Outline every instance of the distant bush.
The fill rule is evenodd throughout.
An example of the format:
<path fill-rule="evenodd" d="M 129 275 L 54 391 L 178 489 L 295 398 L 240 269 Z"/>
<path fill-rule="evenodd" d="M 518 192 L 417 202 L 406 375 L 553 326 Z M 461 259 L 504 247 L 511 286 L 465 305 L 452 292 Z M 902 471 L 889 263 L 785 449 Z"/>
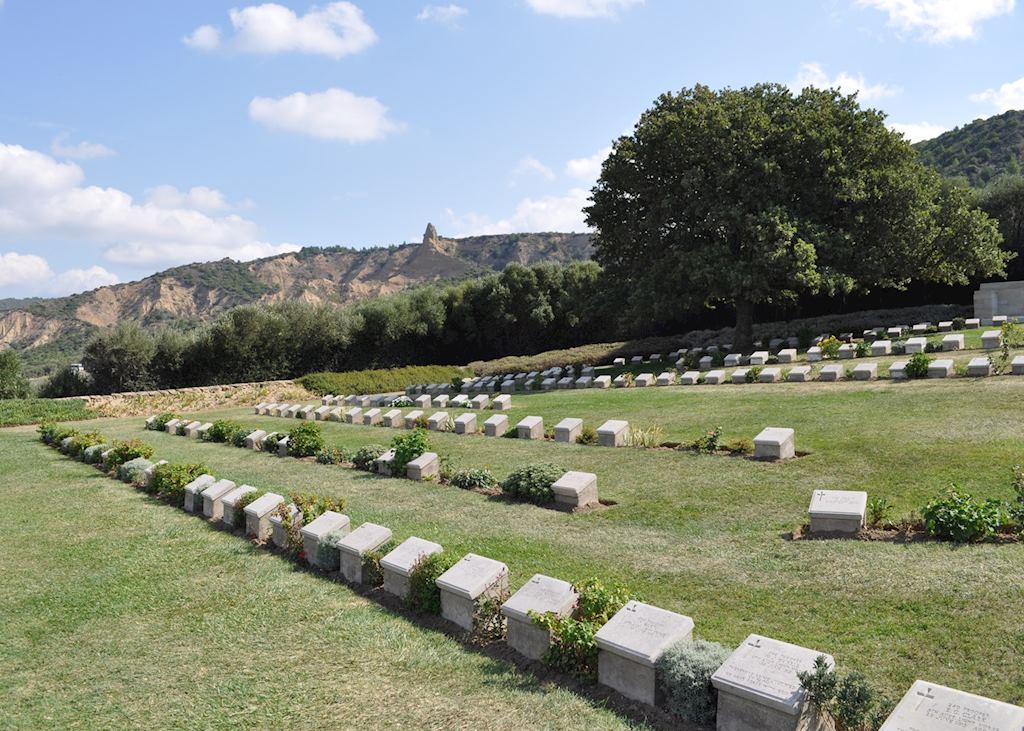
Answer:
<path fill-rule="evenodd" d="M 409 607 L 415 611 L 427 614 L 439 614 L 441 610 L 440 590 L 436 583 L 437 578 L 456 563 L 456 559 L 443 551 L 423 557 L 415 564 L 410 573 L 410 587 L 406 602 Z"/>
<path fill-rule="evenodd" d="M 180 507 L 184 505 L 185 487 L 200 476 L 209 473 L 209 468 L 202 464 L 167 464 L 158 465 L 154 470 L 153 478 L 147 490 L 172 504 Z"/>
<path fill-rule="evenodd" d="M 302 457 L 313 456 L 325 448 L 325 442 L 320 425 L 310 421 L 305 421 L 288 432 L 288 454 L 294 457 Z"/>
<path fill-rule="evenodd" d="M 230 443 L 235 435 L 245 429 L 241 424 L 230 420 L 222 420 L 215 420 L 203 438 L 207 441 L 218 443 Z"/>
<path fill-rule="evenodd" d="M 377 444 L 371 444 L 359 448 L 352 457 L 352 462 L 356 469 L 367 471 L 372 471 L 374 461 L 388 450 L 385 446 Z"/>
<path fill-rule="evenodd" d="M 928 370 L 931 359 L 923 353 L 914 353 L 909 359 L 905 368 L 906 378 L 911 379 L 926 378 L 928 375 Z"/>
<path fill-rule="evenodd" d="M 576 443 L 582 445 L 594 445 L 598 444 L 598 435 L 595 429 L 590 426 L 584 426 L 581 430 L 580 435 L 576 438 Z"/>
<path fill-rule="evenodd" d="M 56 370 L 38 389 L 38 396 L 42 398 L 56 398 L 87 395 L 93 390 L 91 379 L 68 366 Z"/>
<path fill-rule="evenodd" d="M 921 511 L 925 526 L 929 534 L 939 539 L 957 542 L 973 542 L 982 540 L 995 534 L 1001 527 L 1009 522 L 1009 511 L 1005 503 L 993 499 L 979 500 L 953 486 L 944 497 L 934 500 L 926 505 Z"/>
<path fill-rule="evenodd" d="M 167 412 L 156 416 L 154 420 L 146 426 L 147 429 L 157 431 L 165 431 L 166 425 L 171 421 L 178 418 L 175 414 Z"/>
<path fill-rule="evenodd" d="M 408 463 L 416 459 L 430 449 L 426 430 L 418 428 L 395 437 L 392 441 L 391 446 L 395 453 L 391 468 L 393 475 L 400 476 L 404 475 Z"/>
<path fill-rule="evenodd" d="M 590 579 L 574 586 L 579 598 L 573 616 L 559 617 L 552 613 L 529 612 L 532 622 L 551 631 L 551 643 L 544 657 L 545 662 L 559 670 L 584 679 L 597 679 L 598 650 L 594 636 L 600 627 L 607 623 L 626 603 L 636 597 L 630 590 L 618 584 L 606 584 L 597 579 Z"/>
<path fill-rule="evenodd" d="M 105 440 L 103 436 L 97 432 L 91 432 L 87 433 L 79 433 L 73 437 L 66 454 L 74 458 L 80 459 L 85 449 L 92 446 L 103 444 Z"/>
<path fill-rule="evenodd" d="M 53 422 L 74 421 L 96 418 L 96 414 L 86 408 L 83 401 L 76 399 L 57 401 L 46 399 L 1 399 L 0 404 L 0 427 L 35 424 L 46 422 Z"/>
<path fill-rule="evenodd" d="M 730 655 L 730 650 L 717 643 L 694 639 L 679 642 L 669 647 L 657 662 L 656 671 L 657 680 L 664 697 L 667 710 L 684 721 L 713 726 L 716 718 L 717 706 L 717 692 L 711 683 L 711 677 Z"/>
<path fill-rule="evenodd" d="M 492 489 L 498 486 L 498 481 L 490 471 L 482 468 L 476 468 L 472 469 L 465 469 L 456 471 L 450 478 L 450 484 L 455 487 L 462 489 L 472 490 L 477 489 Z"/>
<path fill-rule="evenodd" d="M 37 428 L 41 440 L 46 444 L 53 446 L 58 447 L 63 440 L 68 438 L 77 436 L 80 432 L 74 428 L 48 422 L 45 422 Z"/>
<path fill-rule="evenodd" d="M 356 394 L 369 394 L 402 391 L 411 384 L 428 383 L 448 383 L 454 378 L 469 374 L 466 369 L 455 366 L 407 366 L 399 368 L 376 369 L 342 372 L 329 372 L 311 373 L 296 380 L 308 390 L 319 395 Z"/>
<path fill-rule="evenodd" d="M 141 441 L 132 439 L 134 440 L 114 440 L 111 453 L 108 457 L 107 468 L 115 470 L 125 463 L 138 458 L 150 459 L 154 455 L 154 450 L 152 446 Z"/>
<path fill-rule="evenodd" d="M 340 464 L 349 461 L 350 458 L 346 450 L 335 447 L 325 447 L 316 453 L 316 461 L 321 464 Z"/>
<path fill-rule="evenodd" d="M 554 501 L 552 485 L 564 474 L 565 470 L 552 464 L 540 463 L 517 468 L 508 476 L 502 484 L 502 492 L 513 498 L 538 505 L 543 505 Z"/>

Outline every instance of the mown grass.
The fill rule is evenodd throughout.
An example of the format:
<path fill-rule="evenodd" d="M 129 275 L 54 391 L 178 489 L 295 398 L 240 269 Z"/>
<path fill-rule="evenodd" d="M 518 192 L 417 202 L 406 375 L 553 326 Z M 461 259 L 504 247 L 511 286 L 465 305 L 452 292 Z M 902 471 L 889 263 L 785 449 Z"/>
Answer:
<path fill-rule="evenodd" d="M 95 414 L 87 408 L 82 400 L 76 399 L 59 400 L 39 399 L 0 399 L 0 427 L 16 425 L 35 424 L 45 421 L 67 421 L 93 418 Z"/>
<path fill-rule="evenodd" d="M 798 448 L 811 454 L 786 464 L 765 464 L 744 459 L 666 451 L 617 450 L 432 433 L 432 446 L 459 466 L 490 467 L 499 477 L 525 462 L 547 461 L 598 473 L 601 497 L 618 502 L 612 509 L 585 515 L 570 515 L 489 498 L 448 487 L 379 478 L 348 470 L 146 433 L 162 459 L 203 461 L 226 475 L 266 489 L 314 488 L 347 497 L 354 523 L 370 520 L 390 526 L 400 539 L 413 534 L 437 541 L 457 552 L 476 552 L 508 562 L 515 587 L 537 571 L 574 580 L 593 575 L 626 582 L 655 604 L 694 616 L 698 635 L 733 646 L 753 631 L 833 653 L 846 669 L 860 669 L 895 696 L 919 677 L 1016 703 L 1024 702 L 1024 666 L 1015 660 L 1024 652 L 1018 605 L 1024 592 L 1024 545 L 891 544 L 848 541 L 789 542 L 783 535 L 803 522 L 812 489 L 863 489 L 894 501 L 897 516 L 915 511 L 954 482 L 977 494 L 1008 499 L 1010 466 L 1024 461 L 1019 411 L 1006 405 L 1021 401 L 1024 379 L 1001 379 L 858 384 L 809 384 L 599 391 L 566 391 L 515 397 L 510 420 L 537 413 L 551 425 L 564 416 L 578 416 L 594 427 L 607 418 L 626 418 L 639 425 L 662 427 L 666 440 L 689 441 L 714 426 L 723 426 L 724 439 L 753 438 L 766 424 L 796 428 Z M 348 447 L 374 442 L 387 443 L 395 432 L 384 428 L 324 424 L 330 443 Z M 232 410 L 209 415 L 229 416 L 269 430 L 287 430 L 293 422 Z M 114 436 L 143 436 L 140 419 L 103 423 L 101 430 Z"/>
<path fill-rule="evenodd" d="M 329 581 L 112 480 L 37 443 L 31 429 L 17 429 L 0 434 L 0 505 L 8 519 L 0 538 L 0 728 L 276 728 L 530 728 L 616 729 L 640 726 L 558 686 L 543 683 L 495 657 L 469 650 L 444 634 L 424 628 L 333 581 Z M 257 465 L 237 450 L 209 445 L 205 452 Z M 131 431 L 126 422 L 109 433 Z"/>

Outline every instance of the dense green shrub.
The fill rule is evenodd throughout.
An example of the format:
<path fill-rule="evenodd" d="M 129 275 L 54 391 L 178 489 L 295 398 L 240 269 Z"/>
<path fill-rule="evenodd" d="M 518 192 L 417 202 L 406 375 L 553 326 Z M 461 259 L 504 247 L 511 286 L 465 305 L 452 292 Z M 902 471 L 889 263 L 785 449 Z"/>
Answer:
<path fill-rule="evenodd" d="M 392 475 L 403 476 L 408 464 L 429 450 L 429 446 L 427 431 L 419 427 L 393 438 L 391 445 L 395 452 L 394 459 L 392 463 Z"/>
<path fill-rule="evenodd" d="M 352 462 L 356 469 L 367 471 L 372 471 L 374 461 L 388 450 L 385 446 L 377 444 L 371 444 L 359 448 L 352 457 Z"/>
<path fill-rule="evenodd" d="M 83 452 L 82 459 L 86 464 L 97 464 L 101 461 L 103 452 L 104 452 L 111 448 L 111 445 L 105 443 L 86 448 Z"/>
<path fill-rule="evenodd" d="M 303 457 L 314 456 L 325 447 L 325 442 L 320 425 L 310 421 L 305 421 L 288 432 L 288 453 L 294 457 Z"/>
<path fill-rule="evenodd" d="M 79 399 L 70 399 L 58 401 L 47 399 L 31 399 L 6 399 L 0 400 L 0 427 L 35 424 L 43 422 L 52 422 L 75 421 L 96 418 L 97 414 L 87 409 L 84 402 Z"/>
<path fill-rule="evenodd" d="M 299 383 L 310 391 L 319 395 L 356 394 L 369 394 L 402 391 L 411 384 L 426 383 L 446 383 L 457 377 L 469 374 L 466 369 L 454 366 L 406 366 L 397 368 L 376 369 L 342 372 L 327 372 L 311 373 L 298 379 Z"/>
<path fill-rule="evenodd" d="M 9 348 L 0 350 L 0 399 L 25 399 L 31 395 L 31 389 L 28 381 L 23 374 L 21 360 L 17 352 Z"/>
<path fill-rule="evenodd" d="M 450 484 L 455 487 L 462 489 L 475 490 L 487 490 L 496 488 L 499 482 L 489 470 L 480 468 L 457 470 L 450 478 Z"/>
<path fill-rule="evenodd" d="M 457 559 L 441 550 L 441 552 L 421 557 L 410 572 L 410 587 L 406 602 L 409 608 L 422 613 L 433 614 L 438 614 L 441 610 L 440 590 L 436 583 L 437 578 L 455 564 Z"/>
<path fill-rule="evenodd" d="M 115 440 L 107 462 L 107 468 L 113 470 L 130 461 L 138 458 L 149 459 L 153 456 L 154 450 L 152 446 L 141 441 L 132 439 L 134 440 Z"/>
<path fill-rule="evenodd" d="M 914 353 L 908 360 L 905 370 L 906 378 L 911 379 L 926 378 L 928 375 L 928 370 L 931 360 L 925 353 Z"/>
<path fill-rule="evenodd" d="M 364 586 L 375 587 L 380 586 L 383 581 L 383 574 L 380 564 L 381 559 L 397 546 L 395 540 L 391 540 L 372 551 L 367 551 L 363 554 L 362 561 L 362 583 Z"/>
<path fill-rule="evenodd" d="M 539 505 L 550 503 L 554 500 L 552 485 L 564 474 L 565 470 L 557 466 L 546 463 L 541 463 L 524 466 L 516 469 L 502 482 L 502 491 L 513 498 Z"/>
<path fill-rule="evenodd" d="M 65 438 L 74 437 L 79 434 L 78 430 L 71 427 L 61 425 L 48 422 L 43 422 L 37 429 L 41 440 L 46 444 L 53 446 L 59 445 Z"/>
<path fill-rule="evenodd" d="M 233 526 L 236 530 L 245 528 L 245 517 L 244 508 L 267 493 L 265 490 L 255 490 L 242 495 L 236 502 L 233 514 Z"/>
<path fill-rule="evenodd" d="M 68 455 L 77 459 L 81 458 L 84 451 L 89 447 L 103 444 L 105 440 L 103 436 L 97 432 L 90 432 L 88 433 L 81 433 L 74 436 L 67 451 Z"/>
<path fill-rule="evenodd" d="M 627 588 L 617 584 L 607 585 L 599 580 L 592 578 L 575 586 L 579 599 L 573 615 L 568 617 L 559 617 L 552 613 L 529 613 L 534 623 L 551 631 L 551 644 L 544 658 L 545 662 L 561 671 L 586 679 L 595 679 L 597 674 L 598 650 L 594 636 L 598 630 L 629 601 L 636 598 Z"/>
<path fill-rule="evenodd" d="M 686 722 L 714 726 L 717 708 L 717 692 L 711 683 L 711 677 L 730 655 L 730 650 L 717 643 L 696 639 L 682 641 L 670 646 L 658 660 L 656 670 L 657 682 L 665 700 L 666 709 Z"/>
<path fill-rule="evenodd" d="M 854 671 L 840 678 L 824 656 L 817 656 L 812 671 L 799 672 L 798 677 L 810 703 L 834 722 L 836 731 L 877 731 L 892 711 L 895 704 L 872 687 L 861 673 Z"/>
<path fill-rule="evenodd" d="M 341 464 L 349 461 L 350 457 L 347 451 L 343 449 L 335 447 L 325 447 L 316 453 L 316 461 L 321 464 Z"/>
<path fill-rule="evenodd" d="M 184 505 L 185 487 L 200 476 L 209 473 L 209 468 L 202 464 L 167 464 L 158 465 L 154 470 L 153 479 L 148 487 L 148 491 L 169 502 L 180 507 Z"/>
<path fill-rule="evenodd" d="M 231 443 L 235 435 L 245 430 L 244 427 L 235 421 L 221 419 L 214 421 L 203 438 L 207 441 L 218 443 Z"/>
<path fill-rule="evenodd" d="M 582 445 L 598 445 L 598 435 L 595 429 L 590 426 L 584 426 L 581 430 L 580 434 L 577 438 L 576 443 Z"/>
<path fill-rule="evenodd" d="M 722 427 L 715 427 L 694 441 L 691 447 L 702 454 L 713 454 L 719 450 L 721 443 Z"/>
<path fill-rule="evenodd" d="M 147 429 L 157 431 L 164 431 L 166 427 L 167 423 L 179 417 L 172 413 L 168 412 L 159 415 L 150 423 L 146 427 Z"/>
<path fill-rule="evenodd" d="M 974 542 L 990 537 L 1009 521 L 1008 508 L 1003 502 L 993 499 L 979 500 L 960 490 L 954 485 L 944 497 L 931 501 L 921 511 L 928 534 L 940 539 L 958 542 Z"/>
<path fill-rule="evenodd" d="M 835 359 L 838 355 L 839 349 L 843 343 L 835 337 L 830 335 L 819 342 L 817 346 L 821 349 L 822 357 L 829 358 Z"/>
<path fill-rule="evenodd" d="M 887 498 L 879 496 L 872 496 L 867 502 L 867 511 L 866 521 L 868 526 L 874 528 L 881 527 L 888 519 L 894 506 Z"/>
<path fill-rule="evenodd" d="M 145 471 L 154 465 L 149 459 L 140 456 L 126 461 L 118 466 L 117 471 L 117 476 L 121 481 L 141 486 L 145 484 Z"/>

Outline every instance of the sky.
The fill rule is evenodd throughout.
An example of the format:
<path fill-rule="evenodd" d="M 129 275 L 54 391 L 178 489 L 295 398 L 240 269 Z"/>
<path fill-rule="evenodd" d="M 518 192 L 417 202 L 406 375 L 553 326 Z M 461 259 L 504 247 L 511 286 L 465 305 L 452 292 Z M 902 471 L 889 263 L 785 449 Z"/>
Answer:
<path fill-rule="evenodd" d="M 530 231 L 586 231 L 581 210 L 613 140 L 625 133 L 659 94 L 702 83 L 721 89 L 766 81 L 858 91 L 862 104 L 886 111 L 889 124 L 915 141 L 1002 111 L 1024 108 L 1024 11 L 1011 0 L 722 0 L 461 0 L 457 3 L 387 0 L 245 4 L 244 0 L 0 0 L 0 297 L 63 295 L 142 277 L 171 266 L 228 257 L 244 261 L 309 246 L 374 246 L 419 241 L 428 221 L 444 236 Z"/>

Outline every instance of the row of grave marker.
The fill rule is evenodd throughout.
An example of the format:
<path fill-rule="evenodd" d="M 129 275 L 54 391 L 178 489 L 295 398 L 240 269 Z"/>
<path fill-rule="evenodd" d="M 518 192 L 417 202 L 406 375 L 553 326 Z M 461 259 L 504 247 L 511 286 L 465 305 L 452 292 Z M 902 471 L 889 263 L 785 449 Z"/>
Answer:
<path fill-rule="evenodd" d="M 811 710 L 797 673 L 812 670 L 818 656 L 835 665 L 831 655 L 751 633 L 714 673 L 711 680 L 718 693 L 718 729 L 732 731 L 797 731 L 805 728 Z M 594 635 L 598 650 L 598 681 L 628 698 L 651 706 L 659 704 L 656 664 L 671 645 L 693 639 L 693 618 L 638 601 L 630 601 Z M 326 572 L 338 572 L 348 583 L 363 584 L 366 578 L 364 556 L 392 541 L 392 530 L 367 521 L 352 531 L 349 516 L 329 510 L 304 526 L 301 511 L 282 496 L 270 491 L 243 507 L 245 535 L 286 548 L 289 538 L 279 509 L 283 505 L 300 534 L 308 562 Z M 1024 708 L 920 680 L 916 681 L 881 727 L 881 731 L 1020 731 L 1024 726 Z M 571 616 L 578 598 L 572 583 L 537 573 L 500 606 L 507 625 L 506 643 L 525 657 L 539 661 L 551 643 L 550 631 L 534 623 L 530 615 L 552 613 L 561 617 Z M 441 595 L 441 616 L 464 630 L 472 630 L 480 603 L 507 595 L 509 571 L 505 563 L 469 552 L 435 581 Z M 204 474 L 185 487 L 185 510 L 233 528 L 240 499 L 257 488 Z M 444 550 L 439 544 L 412 535 L 379 560 L 384 591 L 404 599 L 409 595 L 411 571 L 422 558 Z M 811 505 L 823 519 L 842 519 L 862 510 L 866 494 L 817 490 Z M 151 479 L 155 465 L 146 470 L 146 479 Z"/>

